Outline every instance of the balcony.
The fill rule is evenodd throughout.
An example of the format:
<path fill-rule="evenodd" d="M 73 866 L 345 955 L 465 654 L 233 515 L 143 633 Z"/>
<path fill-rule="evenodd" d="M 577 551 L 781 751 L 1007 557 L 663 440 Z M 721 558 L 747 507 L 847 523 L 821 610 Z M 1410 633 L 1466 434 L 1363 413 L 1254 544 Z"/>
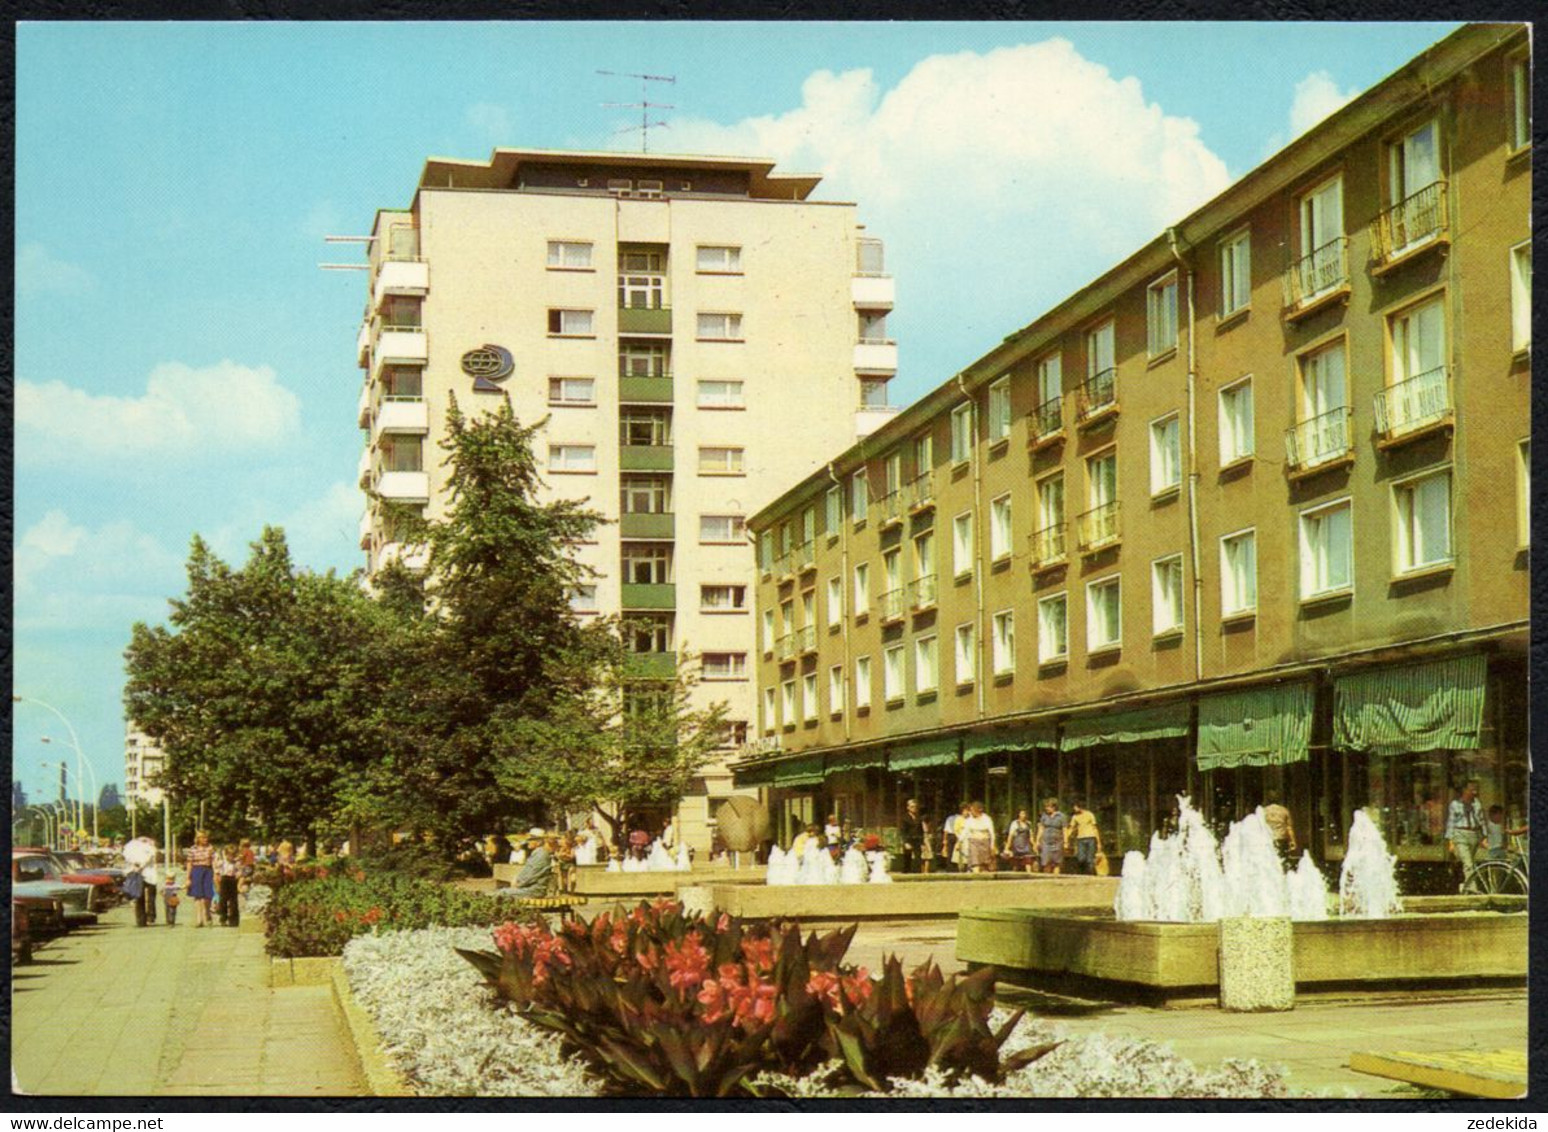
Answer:
<path fill-rule="evenodd" d="M 362 385 L 357 404 L 357 426 L 364 429 L 371 427 L 371 411 L 370 388 L 368 383 Z"/>
<path fill-rule="evenodd" d="M 383 396 L 378 406 L 375 421 L 376 431 L 383 433 L 402 433 L 423 435 L 429 432 L 428 405 L 421 396 Z"/>
<path fill-rule="evenodd" d="M 852 278 L 852 299 L 854 307 L 858 310 L 891 310 L 895 302 L 895 279 L 889 275 L 857 275 Z"/>
<path fill-rule="evenodd" d="M 1348 266 L 1348 237 L 1339 237 L 1324 244 L 1292 264 L 1285 277 L 1285 319 L 1292 321 L 1347 293 L 1350 285 Z"/>
<path fill-rule="evenodd" d="M 1113 501 L 1088 510 L 1077 517 L 1077 530 L 1080 552 L 1090 555 L 1120 542 L 1119 502 Z"/>
<path fill-rule="evenodd" d="M 362 450 L 357 464 L 358 484 L 362 489 L 366 489 L 370 484 L 371 472 L 371 449 L 367 447 Z"/>
<path fill-rule="evenodd" d="M 1438 181 L 1413 194 L 1378 216 L 1371 226 L 1372 254 L 1378 273 L 1427 248 L 1440 246 L 1448 241 L 1447 182 Z"/>
<path fill-rule="evenodd" d="M 1035 447 L 1051 443 L 1062 438 L 1064 434 L 1064 426 L 1062 410 L 1062 397 L 1055 396 L 1044 401 L 1035 407 L 1028 415 L 1029 435 Z"/>
<path fill-rule="evenodd" d="M 883 624 L 897 622 L 904 619 L 906 596 L 905 590 L 901 587 L 884 592 L 880 597 L 880 617 Z"/>
<path fill-rule="evenodd" d="M 383 262 L 378 270 L 373 288 L 373 306 L 379 308 L 388 296 L 425 296 L 429 289 L 429 272 L 428 263 L 418 259 L 390 259 Z"/>
<path fill-rule="evenodd" d="M 378 332 L 373 360 L 373 369 L 379 369 L 382 365 L 395 364 L 424 365 L 428 362 L 427 336 L 422 326 L 382 325 Z"/>
<path fill-rule="evenodd" d="M 1029 538 L 1029 551 L 1034 569 L 1045 569 L 1064 561 L 1066 557 L 1066 529 L 1064 523 L 1060 522 L 1032 532 Z"/>
<path fill-rule="evenodd" d="M 669 540 L 675 537 L 675 515 L 669 512 L 653 513 L 634 513 L 626 512 L 620 515 L 619 526 L 621 538 L 629 539 Z"/>
<path fill-rule="evenodd" d="M 815 570 L 815 540 L 807 540 L 793 548 L 794 560 L 800 573 L 804 573 Z"/>
<path fill-rule="evenodd" d="M 793 635 L 797 652 L 802 655 L 815 654 L 817 650 L 817 642 L 816 629 L 814 625 L 806 625 L 795 631 Z"/>
<path fill-rule="evenodd" d="M 1292 472 L 1302 474 L 1352 459 L 1352 415 L 1348 407 L 1339 407 L 1298 423 L 1287 430 L 1285 439 L 1287 463 Z"/>
<path fill-rule="evenodd" d="M 1110 367 L 1092 376 L 1078 387 L 1077 398 L 1078 424 L 1084 426 L 1117 411 L 1118 407 L 1116 392 L 1116 368 Z"/>
<path fill-rule="evenodd" d="M 774 572 L 776 576 L 782 579 L 793 578 L 795 573 L 795 559 L 793 550 L 787 550 L 775 556 Z"/>
<path fill-rule="evenodd" d="M 660 445 L 622 445 L 619 450 L 619 466 L 621 471 L 671 471 L 673 467 L 673 447 L 669 443 Z"/>
<path fill-rule="evenodd" d="M 1379 446 L 1390 446 L 1407 439 L 1453 424 L 1453 409 L 1448 370 L 1443 366 L 1393 385 L 1376 394 L 1374 398 L 1375 420 Z"/>
<path fill-rule="evenodd" d="M 622 335 L 670 335 L 672 331 L 672 313 L 669 307 L 648 308 L 642 307 L 621 307 L 618 311 L 618 333 Z"/>
<path fill-rule="evenodd" d="M 862 339 L 856 342 L 854 349 L 853 367 L 857 372 L 868 373 L 895 373 L 898 367 L 898 350 L 896 341 L 889 339 Z"/>
<path fill-rule="evenodd" d="M 880 528 L 884 529 L 893 524 L 901 523 L 906 504 L 906 498 L 903 490 L 895 490 L 883 496 L 875 502 L 874 506 L 876 511 Z"/>
<path fill-rule="evenodd" d="M 369 507 L 362 515 L 358 523 L 359 545 L 362 550 L 369 550 L 373 529 L 373 516 Z"/>
<path fill-rule="evenodd" d="M 429 503 L 428 473 L 421 471 L 380 471 L 376 477 L 375 490 L 377 494 L 389 500 L 414 503 Z"/>
<path fill-rule="evenodd" d="M 662 376 L 624 376 L 619 378 L 619 402 L 626 404 L 671 404 L 674 399 L 673 379 L 671 375 Z"/>
<path fill-rule="evenodd" d="M 362 321 L 357 336 L 357 365 L 364 369 L 369 363 L 371 338 L 371 327 L 368 319 Z"/>
<path fill-rule="evenodd" d="M 674 679 L 677 673 L 677 655 L 672 652 L 631 652 L 625 656 L 625 674 L 630 678 L 638 680 L 667 681 Z"/>
<path fill-rule="evenodd" d="M 937 603 L 937 576 L 933 572 L 920 576 L 908 584 L 907 600 L 911 610 L 918 612 L 934 608 Z"/>
<path fill-rule="evenodd" d="M 378 556 L 377 567 L 381 569 L 393 562 L 399 562 L 407 569 L 413 571 L 422 571 L 428 566 L 428 548 L 422 545 L 393 542 L 384 543 Z"/>
<path fill-rule="evenodd" d="M 934 471 L 927 471 L 911 480 L 907 488 L 908 509 L 911 514 L 920 513 L 934 507 Z"/>
<path fill-rule="evenodd" d="M 901 409 L 896 406 L 863 406 L 856 410 L 854 420 L 855 439 L 862 439 L 870 435 L 894 417 Z"/>
<path fill-rule="evenodd" d="M 621 587 L 621 608 L 626 611 L 637 610 L 675 610 L 675 583 L 629 583 L 625 582 Z"/>
<path fill-rule="evenodd" d="M 787 633 L 777 638 L 775 645 L 775 652 L 780 662 L 791 661 L 796 655 L 796 633 Z"/>

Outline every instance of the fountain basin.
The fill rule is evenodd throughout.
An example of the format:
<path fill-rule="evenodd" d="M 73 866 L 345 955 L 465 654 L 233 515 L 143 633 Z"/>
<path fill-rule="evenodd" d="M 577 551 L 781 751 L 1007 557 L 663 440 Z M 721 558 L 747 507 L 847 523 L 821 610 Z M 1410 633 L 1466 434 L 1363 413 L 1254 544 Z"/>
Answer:
<path fill-rule="evenodd" d="M 727 885 L 711 882 L 713 905 L 732 914 L 747 917 L 780 917 L 809 922 L 873 919 L 928 919 L 953 917 L 967 909 L 1012 903 L 1026 909 L 1083 908 L 1112 903 L 1118 878 L 1004 873 L 979 876 L 897 877 L 889 884 L 820 885 Z"/>
<path fill-rule="evenodd" d="M 958 920 L 956 957 L 972 966 L 994 965 L 1001 980 L 1048 990 L 1126 1000 L 1161 1001 L 1172 998 L 1212 997 L 1218 993 L 1219 924 L 1116 921 L 1109 912 L 1093 909 L 1073 914 L 1018 907 L 964 910 Z M 1527 919 L 1524 897 L 1439 897 L 1407 899 L 1409 912 L 1385 919 L 1338 919 L 1293 923 L 1293 973 L 1298 991 L 1457 983 L 1524 983 L 1527 972 Z"/>

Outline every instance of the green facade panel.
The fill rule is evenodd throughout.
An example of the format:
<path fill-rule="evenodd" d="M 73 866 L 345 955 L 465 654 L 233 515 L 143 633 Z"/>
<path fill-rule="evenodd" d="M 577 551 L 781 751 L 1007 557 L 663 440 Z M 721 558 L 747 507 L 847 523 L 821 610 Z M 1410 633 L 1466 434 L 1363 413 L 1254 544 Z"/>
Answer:
<path fill-rule="evenodd" d="M 673 467 L 673 449 L 671 445 L 625 445 L 620 448 L 620 469 L 624 471 L 671 471 Z"/>
<path fill-rule="evenodd" d="M 675 610 L 675 583 L 652 584 L 624 583 L 621 588 L 621 605 L 624 610 Z"/>
<path fill-rule="evenodd" d="M 653 377 L 626 376 L 619 379 L 619 401 L 625 403 L 671 404 L 674 399 L 673 379 L 669 376 Z"/>
<path fill-rule="evenodd" d="M 1246 766 L 1281 765 L 1308 760 L 1315 691 L 1309 682 L 1299 682 L 1216 694 L 1199 698 L 1197 764 L 1200 770 Z"/>
<path fill-rule="evenodd" d="M 658 680 L 670 680 L 675 677 L 677 670 L 677 655 L 671 652 L 635 653 L 627 655 L 625 669 L 629 676 L 637 679 Z"/>
<path fill-rule="evenodd" d="M 675 527 L 675 516 L 671 513 L 625 513 L 620 516 L 620 535 L 626 539 L 670 539 L 674 537 Z"/>
<path fill-rule="evenodd" d="M 1384 668 L 1340 677 L 1334 682 L 1334 747 L 1388 756 L 1418 751 L 1478 749 L 1484 708 L 1487 661 L 1481 653 L 1453 659 Z"/>
<path fill-rule="evenodd" d="M 671 308 L 619 308 L 619 334 L 670 334 L 672 330 Z"/>

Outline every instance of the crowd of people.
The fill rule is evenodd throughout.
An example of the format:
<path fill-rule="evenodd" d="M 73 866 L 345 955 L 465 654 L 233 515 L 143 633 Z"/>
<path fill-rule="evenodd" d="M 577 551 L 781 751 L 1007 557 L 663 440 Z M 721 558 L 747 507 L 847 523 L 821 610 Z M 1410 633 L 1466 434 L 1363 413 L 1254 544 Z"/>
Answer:
<path fill-rule="evenodd" d="M 1004 868 L 1031 873 L 1095 875 L 1107 871 L 1100 830 L 1094 815 L 1079 799 L 1071 802 L 1068 816 L 1056 798 L 1046 798 L 1035 822 L 1024 807 L 1005 828 L 1003 840 L 997 834 L 995 823 L 981 802 L 965 802 L 939 824 L 922 814 L 917 800 L 909 799 L 899 827 L 900 873 L 929 873 L 935 871 L 986 873 Z"/>
<path fill-rule="evenodd" d="M 197 831 L 193 845 L 179 853 L 182 872 L 152 838 L 139 838 L 124 850 L 128 869 L 120 886 L 134 906 L 137 927 L 154 926 L 158 920 L 158 897 L 166 925 L 175 926 L 179 907 L 185 898 L 193 903 L 193 927 L 214 926 L 240 927 L 242 907 L 259 862 L 282 867 L 294 866 L 295 854 L 290 842 L 255 848 L 248 838 L 216 848 L 205 830 Z"/>

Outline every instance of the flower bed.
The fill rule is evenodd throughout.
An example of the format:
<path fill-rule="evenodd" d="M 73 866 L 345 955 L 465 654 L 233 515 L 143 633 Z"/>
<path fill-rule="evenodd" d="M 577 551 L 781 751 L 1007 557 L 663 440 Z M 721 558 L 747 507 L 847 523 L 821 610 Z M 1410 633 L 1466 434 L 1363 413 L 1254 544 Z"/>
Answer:
<path fill-rule="evenodd" d="M 484 929 L 434 929 L 355 938 L 344 951 L 344 964 L 355 998 L 371 1014 L 400 1072 L 419 1095 L 540 1096 L 603 1096 L 607 1084 L 579 1059 L 562 1056 L 557 1035 L 525 1021 L 487 987 L 480 975 L 453 950 L 489 948 L 492 933 Z M 1039 1020 L 1022 1017 L 1001 1048 L 1002 1057 L 1057 1042 L 1057 1048 L 992 1085 L 970 1074 L 950 1083 L 946 1074 L 928 1069 L 919 1080 L 892 1080 L 889 1096 L 896 1098 L 1160 1097 L 1246 1099 L 1287 1096 L 1283 1075 L 1253 1062 L 1230 1060 L 1209 1068 L 1197 1067 L 1165 1047 L 1145 1040 L 1103 1035 L 1074 1036 Z M 753 1079 L 764 1091 L 797 1097 L 880 1096 L 877 1092 L 854 1093 L 842 1085 L 842 1063 L 835 1059 L 802 1078 L 768 1074 Z M 987 1024 L 998 1031 L 1012 1016 L 995 1009 Z"/>
<path fill-rule="evenodd" d="M 460 891 L 435 882 L 386 875 L 370 876 L 357 872 L 289 882 L 274 889 L 265 909 L 267 925 L 266 951 L 273 957 L 339 956 L 350 939 L 362 934 L 427 928 L 431 926 L 485 926 L 503 922 L 511 916 L 511 905 L 491 896 Z"/>

